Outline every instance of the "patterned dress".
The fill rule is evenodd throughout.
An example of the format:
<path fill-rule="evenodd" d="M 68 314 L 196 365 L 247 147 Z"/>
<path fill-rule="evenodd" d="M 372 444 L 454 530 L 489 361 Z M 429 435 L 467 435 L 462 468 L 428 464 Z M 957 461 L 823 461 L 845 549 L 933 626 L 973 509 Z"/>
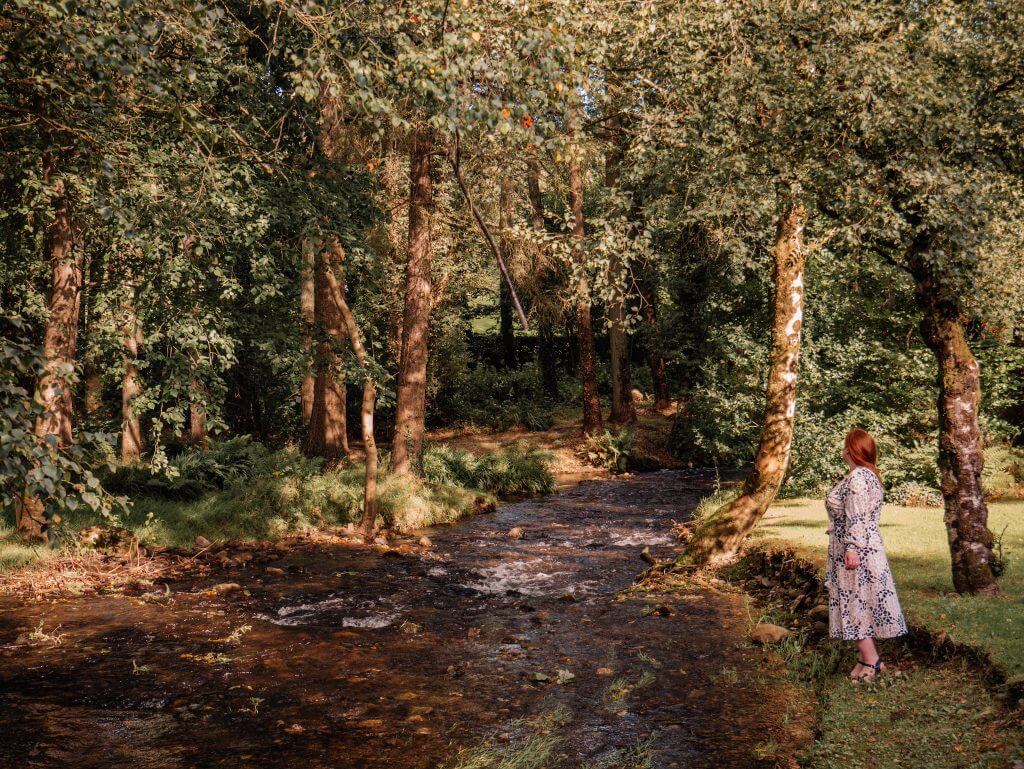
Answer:
<path fill-rule="evenodd" d="M 880 481 L 872 471 L 863 467 L 857 467 L 829 492 L 825 500 L 830 524 L 826 581 L 829 593 L 830 636 L 847 640 L 858 640 L 870 637 L 883 639 L 904 635 L 907 631 L 879 528 L 879 522 L 883 501 L 883 491 Z M 859 554 L 860 562 L 858 569 L 846 570 L 843 556 L 848 548 Z"/>

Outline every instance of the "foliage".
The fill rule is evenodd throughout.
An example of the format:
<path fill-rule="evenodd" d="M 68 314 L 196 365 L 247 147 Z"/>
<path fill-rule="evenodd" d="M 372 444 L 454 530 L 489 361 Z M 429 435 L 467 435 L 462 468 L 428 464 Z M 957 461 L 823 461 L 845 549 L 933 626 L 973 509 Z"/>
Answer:
<path fill-rule="evenodd" d="M 549 493 L 554 490 L 554 478 L 549 469 L 551 458 L 549 454 L 529 444 L 516 444 L 499 451 L 478 456 L 450 446 L 441 444 L 429 446 L 424 452 L 421 470 L 423 478 L 426 482 L 439 485 L 483 490 L 502 496 L 529 495 Z"/>
<path fill-rule="evenodd" d="M 114 520 L 126 508 L 126 500 L 109 496 L 93 473 L 96 467 L 89 461 L 103 452 L 97 448 L 109 438 L 99 434 L 78 432 L 72 446 L 61 448 L 55 436 L 41 437 L 35 432 L 35 423 L 44 411 L 31 389 L 44 366 L 39 348 L 27 339 L 28 327 L 21 318 L 11 317 L 4 320 L 0 332 L 0 508 L 11 514 L 23 495 L 43 501 L 46 520 L 59 521 L 61 516 L 82 509 Z M 64 387 L 74 387 L 77 377 L 73 370 L 64 371 Z"/>
<path fill-rule="evenodd" d="M 513 370 L 504 370 L 488 365 L 481 365 L 468 369 L 453 369 L 445 372 L 445 377 L 439 377 L 438 392 L 432 399 L 431 419 L 441 424 L 471 424 L 501 430 L 522 426 L 529 430 L 545 430 L 553 425 L 552 405 L 544 396 L 538 366 L 532 363 Z"/>
<path fill-rule="evenodd" d="M 606 429 L 602 433 L 588 436 L 584 440 L 578 451 L 582 459 L 596 467 L 601 467 L 614 472 L 623 472 L 628 469 L 630 454 L 634 446 L 636 435 L 631 429 L 625 429 L 615 432 Z"/>

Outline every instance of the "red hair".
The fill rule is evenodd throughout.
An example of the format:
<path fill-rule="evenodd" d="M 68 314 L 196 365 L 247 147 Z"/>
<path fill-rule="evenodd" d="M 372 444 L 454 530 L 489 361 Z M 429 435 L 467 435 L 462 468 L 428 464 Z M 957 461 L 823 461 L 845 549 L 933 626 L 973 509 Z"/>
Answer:
<path fill-rule="evenodd" d="M 877 449 L 875 439 L 866 431 L 859 428 L 853 428 L 847 434 L 845 441 L 845 448 L 852 462 L 858 466 L 864 467 L 870 470 L 881 480 L 880 472 L 877 467 Z"/>

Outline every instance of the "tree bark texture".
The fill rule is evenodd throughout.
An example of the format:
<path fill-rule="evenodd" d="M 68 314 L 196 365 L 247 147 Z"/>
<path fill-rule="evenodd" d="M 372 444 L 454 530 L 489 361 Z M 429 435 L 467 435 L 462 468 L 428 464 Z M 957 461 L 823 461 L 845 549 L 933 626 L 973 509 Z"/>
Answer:
<path fill-rule="evenodd" d="M 988 512 L 982 488 L 982 473 L 984 466 L 984 444 L 978 418 L 981 390 L 979 365 L 968 344 L 959 305 L 935 280 L 920 255 L 912 255 L 910 261 L 912 273 L 915 279 L 918 304 L 923 314 L 920 328 L 924 340 L 935 356 L 938 366 L 939 465 L 945 512 L 944 518 L 950 547 L 953 585 L 958 593 L 991 595 L 1000 592 L 993 568 L 993 536 L 987 526 Z"/>
<path fill-rule="evenodd" d="M 582 388 L 582 426 L 584 434 L 593 434 L 600 431 L 603 427 L 596 372 L 596 357 L 592 326 L 590 295 L 582 250 L 585 236 L 585 223 L 583 211 L 583 180 L 577 148 L 572 149 L 568 167 L 569 183 L 569 196 L 573 222 L 573 234 L 576 239 L 578 278 L 575 303 L 580 377 Z"/>
<path fill-rule="evenodd" d="M 123 324 L 122 337 L 123 357 L 122 406 L 121 410 L 122 420 L 120 459 L 122 464 L 140 463 L 145 446 L 140 417 L 135 408 L 135 401 L 142 392 L 142 388 L 138 365 L 138 358 L 143 339 L 141 326 L 136 315 L 134 297 L 130 297 L 125 302 L 123 308 Z"/>
<path fill-rule="evenodd" d="M 71 445 L 73 428 L 73 387 L 71 383 L 76 356 L 83 273 L 82 257 L 75 247 L 74 226 L 70 204 L 65 195 L 63 180 L 58 179 L 54 185 L 55 198 L 54 219 L 48 231 L 51 269 L 51 283 L 43 348 L 44 370 L 38 384 L 38 393 L 44 412 L 36 421 L 34 428 L 40 438 L 55 436 L 58 447 L 65 448 Z M 16 510 L 16 526 L 27 538 L 38 539 L 43 537 L 47 524 L 43 500 L 23 494 Z"/>
<path fill-rule="evenodd" d="M 331 268 L 327 273 L 327 283 L 329 290 L 343 320 L 344 327 L 358 363 L 365 369 L 364 375 L 361 410 L 361 433 L 365 456 L 364 493 L 364 503 L 360 526 L 361 531 L 368 539 L 373 533 L 377 516 L 377 484 L 379 460 L 374 431 L 374 419 L 376 395 L 376 385 L 368 368 L 369 360 L 354 317 L 345 299 L 342 266 L 339 259 L 336 270 Z"/>
<path fill-rule="evenodd" d="M 322 457 L 330 461 L 335 461 L 349 454 L 347 435 L 346 393 L 344 381 L 340 371 L 340 357 L 331 339 L 324 339 L 317 347 L 313 400 L 304 448 L 307 455 Z M 343 254 L 342 246 L 337 241 L 315 260 L 314 278 L 315 290 L 315 324 L 319 332 L 335 339 L 339 344 L 345 341 L 344 321 L 328 281 L 334 278 L 333 270 L 341 265 Z"/>
<path fill-rule="evenodd" d="M 315 354 L 313 336 L 311 332 L 316 322 L 315 309 L 315 246 L 309 242 L 304 242 L 302 246 L 302 257 L 300 277 L 300 310 L 301 320 L 306 330 L 305 339 L 307 354 L 307 368 L 302 380 L 300 392 L 301 415 L 303 427 L 308 429 L 312 413 L 316 378 L 313 361 Z"/>
<path fill-rule="evenodd" d="M 794 205 L 778 220 L 775 244 L 771 253 L 775 288 L 770 372 L 767 387 L 767 405 L 760 442 L 752 468 L 737 499 L 712 514 L 695 532 L 684 557 L 690 562 L 703 563 L 727 560 L 734 556 L 744 539 L 774 499 L 784 479 L 790 459 L 796 402 L 804 287 L 804 264 L 803 231 L 806 213 L 801 205 Z"/>
<path fill-rule="evenodd" d="M 395 431 L 392 447 L 392 470 L 397 474 L 411 474 L 413 459 L 418 459 L 423 447 L 425 424 L 426 377 L 429 351 L 429 323 L 433 300 L 431 276 L 431 221 L 433 205 L 431 170 L 432 139 L 422 132 L 413 138 L 410 154 L 410 189 L 405 301 L 403 317 L 401 350 L 396 400 Z"/>

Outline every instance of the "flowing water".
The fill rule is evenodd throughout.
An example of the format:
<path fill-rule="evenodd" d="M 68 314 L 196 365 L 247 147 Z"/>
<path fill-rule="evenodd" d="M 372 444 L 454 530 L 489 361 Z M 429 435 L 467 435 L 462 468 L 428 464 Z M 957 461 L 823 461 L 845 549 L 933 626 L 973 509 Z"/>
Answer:
<path fill-rule="evenodd" d="M 672 548 L 671 524 L 686 518 L 708 485 L 698 473 L 665 471 L 610 482 L 591 482 L 541 498 L 505 505 L 495 513 L 429 532 L 433 548 L 388 554 L 338 543 L 313 542 L 288 549 L 274 561 L 258 559 L 201 581 L 170 584 L 164 596 L 94 596 L 3 606 L 0 640 L 0 766 L 157 769 L 196 767 L 384 767 L 406 769 L 456 765 L 459 750 L 487 744 L 513 753 L 538 735 L 557 742 L 548 767 L 719 767 L 775 766 L 797 720 L 792 693 L 765 664 L 776 664 L 745 641 L 748 613 L 741 595 L 692 585 L 654 594 L 627 590 L 644 565 L 638 554 L 645 547 L 666 556 Z M 241 589 L 210 590 L 228 581 Z M 521 540 L 507 535 L 515 526 L 523 530 Z"/>

